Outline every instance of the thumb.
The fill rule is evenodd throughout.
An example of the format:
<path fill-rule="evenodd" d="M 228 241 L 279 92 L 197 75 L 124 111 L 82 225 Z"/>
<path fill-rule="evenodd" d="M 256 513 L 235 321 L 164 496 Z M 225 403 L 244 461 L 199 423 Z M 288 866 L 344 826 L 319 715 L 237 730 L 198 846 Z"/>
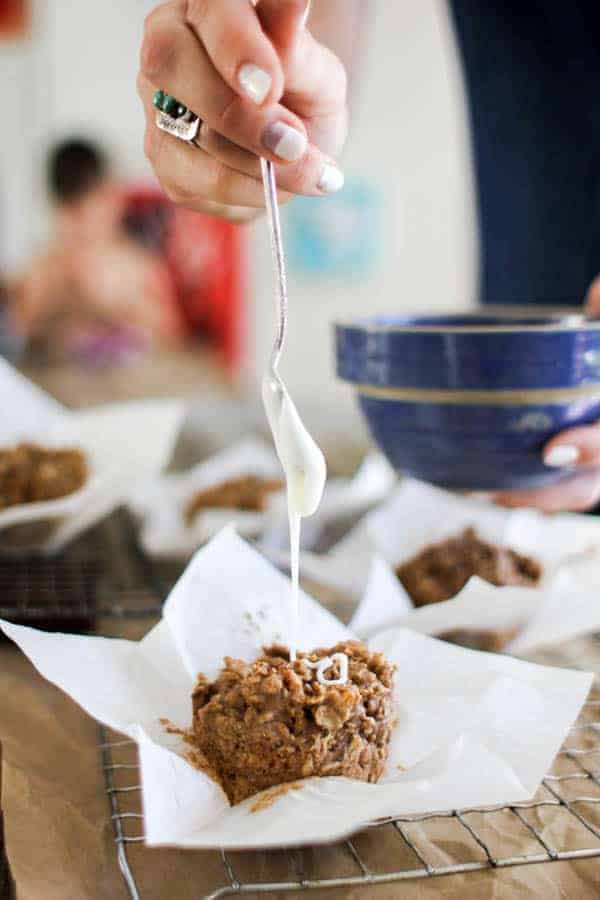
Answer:
<path fill-rule="evenodd" d="M 299 38 L 303 31 L 310 6 L 311 0 L 259 0 L 256 11 L 263 29 L 277 51 L 285 67 L 286 59 L 290 58 L 296 47 Z"/>
<path fill-rule="evenodd" d="M 588 315 L 595 316 L 600 316 L 600 275 L 592 282 L 585 299 L 585 310 Z"/>

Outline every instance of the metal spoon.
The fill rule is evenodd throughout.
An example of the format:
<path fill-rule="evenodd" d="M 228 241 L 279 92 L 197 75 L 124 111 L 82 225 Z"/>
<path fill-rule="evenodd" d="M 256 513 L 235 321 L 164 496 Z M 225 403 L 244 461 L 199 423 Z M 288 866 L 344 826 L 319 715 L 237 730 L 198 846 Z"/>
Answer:
<path fill-rule="evenodd" d="M 284 254 L 279 213 L 274 163 L 261 158 L 261 168 L 268 222 L 270 234 L 273 265 L 275 276 L 275 292 L 277 308 L 277 329 L 270 360 L 269 371 L 263 385 L 263 391 L 268 390 L 274 395 L 275 407 L 280 410 L 286 391 L 278 371 L 278 367 L 284 344 L 287 328 L 288 301 Z M 271 429 L 276 437 L 277 429 L 270 413 L 274 404 L 265 402 L 266 411 Z"/>

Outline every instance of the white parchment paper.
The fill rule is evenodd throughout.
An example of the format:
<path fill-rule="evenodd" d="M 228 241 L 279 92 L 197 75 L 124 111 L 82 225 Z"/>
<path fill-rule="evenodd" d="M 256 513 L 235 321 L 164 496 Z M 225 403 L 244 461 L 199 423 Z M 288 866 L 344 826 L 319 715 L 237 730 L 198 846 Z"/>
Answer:
<path fill-rule="evenodd" d="M 189 559 L 198 548 L 228 524 L 233 524 L 240 535 L 259 540 L 262 547 L 271 558 L 285 565 L 289 560 L 289 530 L 285 490 L 272 493 L 265 512 L 253 512 L 228 509 L 208 509 L 199 513 L 191 525 L 185 522 L 185 509 L 196 493 L 234 478 L 251 475 L 266 479 L 284 479 L 282 470 L 272 445 L 255 436 L 249 436 L 184 472 L 157 477 L 139 487 L 129 504 L 141 523 L 140 540 L 147 553 L 158 558 Z M 389 494 L 395 482 L 395 475 L 383 457 L 374 455 L 367 458 L 352 479 L 330 479 L 326 485 L 322 501 L 317 513 L 303 522 L 301 537 L 304 550 L 313 546 L 330 523 L 367 511 Z"/>
<path fill-rule="evenodd" d="M 272 447 L 258 437 L 248 437 L 202 462 L 187 471 L 156 478 L 141 486 L 131 500 L 131 508 L 141 521 L 140 539 L 143 547 L 150 554 L 157 557 L 187 559 L 205 542 L 228 524 L 234 524 L 239 534 L 248 537 L 257 537 L 265 527 L 270 513 L 215 508 L 201 511 L 190 526 L 185 522 L 185 509 L 196 493 L 234 478 L 250 475 L 265 479 L 283 479 L 280 465 Z M 271 505 L 276 501 L 273 494 Z"/>
<path fill-rule="evenodd" d="M 243 848 L 284 846 L 335 840 L 380 817 L 515 802 L 531 799 L 561 745 L 588 692 L 592 678 L 590 674 L 542 667 L 506 657 L 468 651 L 401 628 L 378 638 L 377 643 L 397 666 L 394 695 L 397 717 L 386 774 L 376 786 L 337 777 L 305 779 L 300 790 L 285 793 L 269 805 L 253 812 L 255 797 L 231 808 L 219 786 L 184 760 L 181 737 L 166 733 L 159 720 L 163 716 L 185 729 L 191 722 L 191 690 L 198 671 L 215 676 L 225 654 L 251 661 L 268 642 L 288 639 L 290 591 L 289 581 L 228 528 L 197 553 L 168 599 L 162 621 L 139 642 L 46 633 L 0 621 L 0 627 L 15 641 L 44 677 L 64 690 L 92 716 L 134 739 L 139 745 L 146 841 L 149 845 Z M 300 648 L 326 647 L 349 635 L 349 631 L 312 599 L 303 594 Z"/>
<path fill-rule="evenodd" d="M 339 526 L 348 531 L 348 523 L 364 515 L 391 494 L 398 478 L 382 454 L 372 453 L 365 458 L 352 478 L 328 478 L 320 505 L 316 513 L 302 520 L 301 537 L 301 548 L 306 551 L 312 551 L 329 532 Z M 289 530 L 286 506 L 280 501 L 273 511 L 260 543 L 261 549 L 274 561 L 284 566 L 289 566 Z"/>
<path fill-rule="evenodd" d="M 120 504 L 137 484 L 158 473 L 170 458 L 183 416 L 184 408 L 180 402 L 160 400 L 108 405 L 76 412 L 69 411 L 21 375 L 6 362 L 0 359 L 0 401 L 3 407 L 0 422 L 0 447 L 10 447 L 21 441 L 32 441 L 45 446 L 67 446 L 81 449 L 85 454 L 90 471 L 87 481 L 77 492 L 55 500 L 16 505 L 0 511 L 0 550 L 3 529 L 28 523 L 57 521 L 41 543 L 19 546 L 21 550 L 35 549 L 50 553 L 58 551 L 68 542 Z"/>
<path fill-rule="evenodd" d="M 458 496 L 419 482 L 407 480 L 399 486 L 390 500 L 367 517 L 333 552 L 330 558 L 320 562 L 320 577 L 325 581 L 335 578 L 334 567 L 363 588 L 362 598 L 350 626 L 363 637 L 396 625 L 432 635 L 456 628 L 518 631 L 517 637 L 506 646 L 508 652 L 521 653 L 600 629 L 600 518 L 573 514 L 543 515 L 532 510 L 505 510 L 485 502 Z M 536 557 L 543 567 L 543 578 L 536 588 L 496 587 L 474 577 L 454 599 L 416 609 L 392 570 L 428 545 L 459 533 L 471 525 L 484 540 Z"/>

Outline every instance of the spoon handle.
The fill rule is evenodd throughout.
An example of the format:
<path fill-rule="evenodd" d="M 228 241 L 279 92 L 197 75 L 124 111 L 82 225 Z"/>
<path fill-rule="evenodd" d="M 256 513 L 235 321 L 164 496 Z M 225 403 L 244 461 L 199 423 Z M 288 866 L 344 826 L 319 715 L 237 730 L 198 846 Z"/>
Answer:
<path fill-rule="evenodd" d="M 281 230 L 274 165 L 271 161 L 261 158 L 261 168 L 271 243 L 272 256 L 275 278 L 275 288 L 278 317 L 277 332 L 271 358 L 271 371 L 276 372 L 283 348 L 287 327 L 288 298 L 283 245 Z"/>

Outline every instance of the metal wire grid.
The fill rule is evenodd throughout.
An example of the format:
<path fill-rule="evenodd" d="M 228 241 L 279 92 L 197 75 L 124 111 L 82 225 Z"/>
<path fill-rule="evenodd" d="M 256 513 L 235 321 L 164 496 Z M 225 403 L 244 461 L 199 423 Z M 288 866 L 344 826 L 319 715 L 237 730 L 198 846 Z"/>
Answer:
<path fill-rule="evenodd" d="M 397 864 L 390 858 L 383 872 L 369 858 L 375 844 L 370 841 L 363 850 L 360 835 L 339 845 L 347 861 L 337 856 L 343 873 L 314 878 L 305 864 L 308 857 L 302 850 L 277 851 L 279 858 L 275 869 L 280 872 L 283 863 L 290 875 L 283 880 L 279 877 L 258 882 L 244 881 L 234 853 L 219 852 L 224 882 L 204 895 L 204 900 L 237 894 L 268 893 L 341 887 L 356 887 L 521 865 L 600 856 L 600 690 L 596 689 L 588 699 L 553 767 L 559 771 L 547 775 L 534 800 L 505 807 L 489 807 L 393 819 L 370 827 L 371 832 L 386 828 L 392 828 L 397 839 Z M 103 767 L 120 867 L 131 898 L 142 900 L 127 852 L 130 845 L 143 843 L 139 774 L 133 741 L 119 739 L 100 727 L 100 742 Z M 457 829 L 457 837 L 476 849 L 475 858 L 439 863 L 434 860 L 444 852 L 436 852 L 435 826 L 444 821 Z M 518 853 L 499 853 L 486 833 L 498 814 L 511 816 L 527 849 Z M 541 826 L 538 821 L 549 812 L 563 817 L 564 834 L 576 830 L 579 847 L 557 847 L 549 834 L 553 819 Z M 327 847 L 310 849 L 311 868 L 320 854 L 329 852 Z M 415 836 L 414 828 L 419 828 L 420 837 Z M 198 851 L 206 856 L 215 856 L 205 851 Z"/>
<path fill-rule="evenodd" d="M 21 623 L 50 626 L 91 627 L 97 618 L 132 618 L 158 615 L 161 608 L 160 598 L 166 596 L 167 586 L 157 569 L 141 550 L 134 525 L 128 513 L 122 508 L 71 544 L 65 552 L 55 557 L 36 555 L 0 557 L 0 617 Z"/>
<path fill-rule="evenodd" d="M 363 846 L 365 832 L 337 846 L 336 871 L 320 878 L 314 875 L 315 861 L 330 848 L 270 852 L 269 860 L 277 859 L 265 881 L 246 880 L 240 855 L 200 851 L 199 856 L 217 858 L 223 881 L 204 895 L 204 900 L 230 895 L 363 886 L 559 860 L 570 860 L 600 856 L 600 689 L 589 698 L 554 766 L 562 761 L 568 763 L 569 771 L 548 774 L 534 800 L 508 807 L 464 810 L 396 819 L 369 827 L 370 835 L 392 830 L 395 841 L 383 872 L 378 860 L 373 860 L 373 842 Z M 163 572 L 141 550 L 132 521 L 122 509 L 84 536 L 59 559 L 30 558 L 0 561 L 1 616 L 35 621 L 52 618 L 64 621 L 141 618 L 159 615 L 169 584 L 176 578 L 178 570 Z M 143 842 L 139 771 L 135 744 L 100 727 L 100 750 L 119 864 L 131 899 L 142 900 L 127 849 Z M 505 853 L 496 849 L 487 834 L 486 825 L 499 815 L 510 815 L 530 842 L 525 852 Z M 567 817 L 580 830 L 578 848 L 557 847 L 544 828 L 527 817 L 547 811 Z M 438 862 L 443 852 L 436 853 L 435 826 L 442 822 L 459 830 L 457 836 L 469 841 L 477 858 Z M 565 658 L 552 652 L 545 661 L 565 665 Z M 599 669 L 600 646 L 597 642 L 594 664 L 583 667 Z M 598 813 L 596 822 L 591 814 L 586 807 Z M 574 658 L 566 660 L 573 667 Z"/>
<path fill-rule="evenodd" d="M 323 869 L 318 860 L 332 848 L 324 847 L 250 854 L 255 860 L 260 854 L 267 877 L 261 882 L 244 877 L 248 854 L 198 851 L 199 858 L 216 860 L 223 879 L 204 894 L 203 900 L 238 894 L 267 893 L 346 887 L 364 887 L 385 883 L 553 861 L 600 857 L 600 684 L 595 687 L 542 786 L 532 801 L 507 807 L 464 810 L 394 819 L 371 826 L 368 830 L 337 846 L 336 871 L 315 875 L 315 870 Z M 142 900 L 128 849 L 144 842 L 136 744 L 100 726 L 100 744 L 103 768 L 120 868 L 131 899 Z M 567 650 L 550 650 L 540 662 L 600 670 L 600 640 L 587 640 L 585 652 L 578 646 L 567 645 Z M 488 826 L 499 816 L 508 816 L 521 831 L 518 852 L 503 852 L 488 835 Z M 444 852 L 434 833 L 441 823 L 456 830 L 457 838 L 470 842 L 472 858 L 444 861 Z M 549 824 L 541 824 L 546 813 L 564 818 L 563 834 L 577 829 L 578 847 L 559 846 L 551 837 Z M 135 542 L 131 545 L 156 596 L 163 597 L 164 586 L 157 571 Z M 364 841 L 366 834 L 379 839 L 383 829 L 391 829 L 395 842 L 383 868 L 374 850 L 380 840 Z M 140 860 L 151 851 L 140 846 Z"/>
<path fill-rule="evenodd" d="M 97 575 L 94 565 L 83 560 L 73 559 L 50 560 L 42 557 L 36 558 L 3 559 L 0 563 L 0 617 L 21 622 L 38 623 L 43 620 L 88 620 L 95 614 L 95 586 Z"/>

